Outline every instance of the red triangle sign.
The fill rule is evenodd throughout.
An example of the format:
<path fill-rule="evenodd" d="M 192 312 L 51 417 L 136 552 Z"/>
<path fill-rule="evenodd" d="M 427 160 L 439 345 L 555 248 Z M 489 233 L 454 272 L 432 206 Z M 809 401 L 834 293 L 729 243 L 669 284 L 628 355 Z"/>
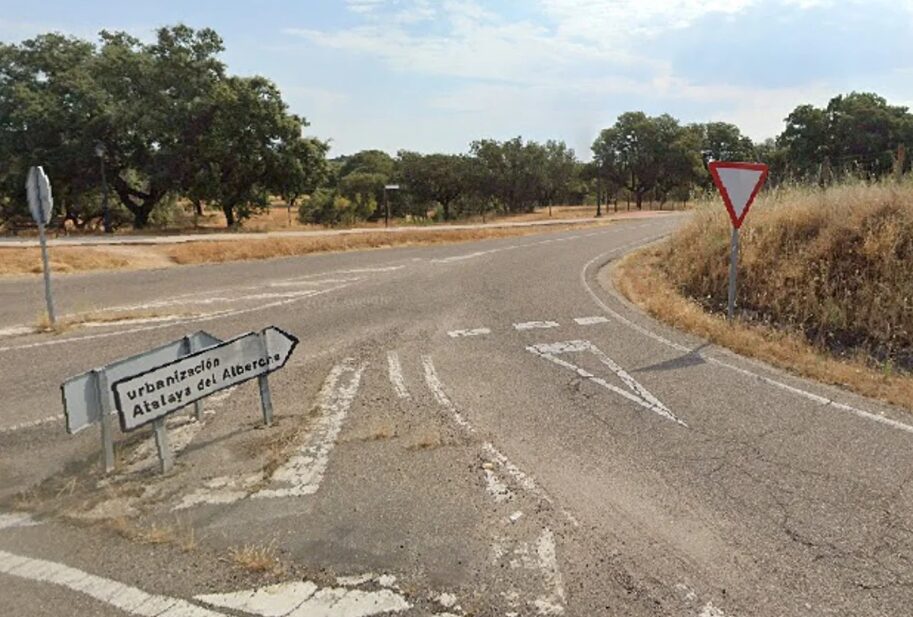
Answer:
<path fill-rule="evenodd" d="M 753 202 L 768 176 L 768 165 L 759 163 L 729 162 L 715 161 L 710 163 L 709 168 L 712 178 L 722 197 L 733 224 L 736 229 L 740 228 Z"/>

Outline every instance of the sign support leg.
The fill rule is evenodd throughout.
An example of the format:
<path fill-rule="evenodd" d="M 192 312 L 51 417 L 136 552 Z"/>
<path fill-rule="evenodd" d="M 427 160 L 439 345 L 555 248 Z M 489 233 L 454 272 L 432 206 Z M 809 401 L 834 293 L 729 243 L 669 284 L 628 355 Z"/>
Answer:
<path fill-rule="evenodd" d="M 196 421 L 201 422 L 203 418 L 203 406 L 201 401 L 196 401 L 193 403 L 194 407 L 194 417 Z M 196 351 L 192 336 L 184 336 L 184 341 L 185 349 L 188 356 Z"/>
<path fill-rule="evenodd" d="M 56 327 L 56 317 L 51 288 L 50 269 L 45 230 L 45 226 L 43 221 L 38 221 L 39 233 L 39 237 L 43 267 L 43 272 L 46 302 L 48 316 L 51 327 Z"/>
<path fill-rule="evenodd" d="M 165 418 L 161 417 L 153 422 L 156 446 L 160 462 L 160 469 L 162 474 L 168 473 L 173 467 L 174 462 L 165 424 Z"/>
<path fill-rule="evenodd" d="M 739 229 L 733 226 L 731 240 L 731 248 L 728 295 L 728 320 L 731 322 L 734 318 L 737 282 L 737 267 L 739 251 Z"/>
<path fill-rule="evenodd" d="M 258 377 L 258 381 L 261 403 L 264 425 L 271 426 L 273 418 L 273 412 L 270 389 L 267 374 L 263 374 Z M 261 352 L 264 358 L 269 356 L 266 335 L 265 331 L 259 334 L 261 346 Z"/>
<path fill-rule="evenodd" d="M 102 460 L 103 473 L 108 474 L 114 471 L 115 465 L 113 442 L 110 420 L 111 412 L 107 374 L 105 369 L 95 369 L 96 390 L 99 401 L 101 416 L 100 424 L 103 455 Z"/>

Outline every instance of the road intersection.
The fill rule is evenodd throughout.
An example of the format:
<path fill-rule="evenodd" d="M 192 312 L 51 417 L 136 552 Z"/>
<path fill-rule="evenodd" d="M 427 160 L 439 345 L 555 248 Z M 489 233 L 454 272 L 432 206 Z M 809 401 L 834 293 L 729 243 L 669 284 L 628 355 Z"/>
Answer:
<path fill-rule="evenodd" d="M 612 260 L 669 233 L 683 218 L 671 216 L 584 230 L 420 249 L 410 248 L 143 272 L 69 276 L 58 281 L 61 310 L 156 310 L 157 316 L 101 323 L 53 336 L 26 332 L 41 294 L 32 280 L 0 282 L 2 399 L 0 406 L 0 576 L 0 612 L 42 616 L 74 602 L 84 614 L 415 615 L 900 615 L 913 603 L 913 529 L 908 525 L 913 507 L 913 424 L 907 413 L 740 358 L 657 324 L 616 296 L 608 279 Z M 57 387 L 66 377 L 202 328 L 224 338 L 273 324 L 299 337 L 301 348 L 272 380 L 277 426 L 259 430 L 255 387 L 243 385 L 207 400 L 202 422 L 183 415 L 171 419 L 177 469 L 163 478 L 154 474 L 154 451 L 146 434 L 125 441 L 118 475 L 104 479 L 97 473 L 97 435 L 64 435 Z M 124 540 L 99 521 L 121 518 L 194 530 L 197 548 Z M 243 546 L 272 546 L 284 564 L 282 573 L 255 574 L 238 570 L 224 556 Z M 33 495 L 21 492 L 51 476 Z"/>

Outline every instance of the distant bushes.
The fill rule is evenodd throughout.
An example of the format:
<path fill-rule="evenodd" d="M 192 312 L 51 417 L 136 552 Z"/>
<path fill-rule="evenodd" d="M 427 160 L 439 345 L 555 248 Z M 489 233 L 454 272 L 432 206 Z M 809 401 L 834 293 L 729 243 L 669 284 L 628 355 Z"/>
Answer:
<path fill-rule="evenodd" d="M 743 226 L 738 299 L 740 317 L 803 333 L 808 340 L 843 356 L 862 353 L 888 364 L 913 370 L 913 184 L 887 182 L 879 184 L 847 183 L 824 189 L 786 187 L 762 195 Z M 730 225 L 721 203 L 711 203 L 699 208 L 694 218 L 665 246 L 661 267 L 679 289 L 710 311 L 725 312 Z"/>

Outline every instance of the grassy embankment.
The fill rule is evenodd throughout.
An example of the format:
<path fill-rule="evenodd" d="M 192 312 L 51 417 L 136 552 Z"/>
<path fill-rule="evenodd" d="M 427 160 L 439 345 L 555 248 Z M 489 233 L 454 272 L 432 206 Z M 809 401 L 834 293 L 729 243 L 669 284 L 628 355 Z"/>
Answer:
<path fill-rule="evenodd" d="M 742 228 L 737 321 L 733 326 L 725 321 L 730 224 L 719 201 L 699 205 L 693 220 L 666 242 L 628 256 L 615 270 L 616 285 L 627 297 L 661 320 L 737 351 L 818 380 L 847 387 L 860 393 L 913 409 L 913 184 L 878 184 L 848 183 L 824 190 L 813 188 L 781 188 L 762 195 Z"/>

